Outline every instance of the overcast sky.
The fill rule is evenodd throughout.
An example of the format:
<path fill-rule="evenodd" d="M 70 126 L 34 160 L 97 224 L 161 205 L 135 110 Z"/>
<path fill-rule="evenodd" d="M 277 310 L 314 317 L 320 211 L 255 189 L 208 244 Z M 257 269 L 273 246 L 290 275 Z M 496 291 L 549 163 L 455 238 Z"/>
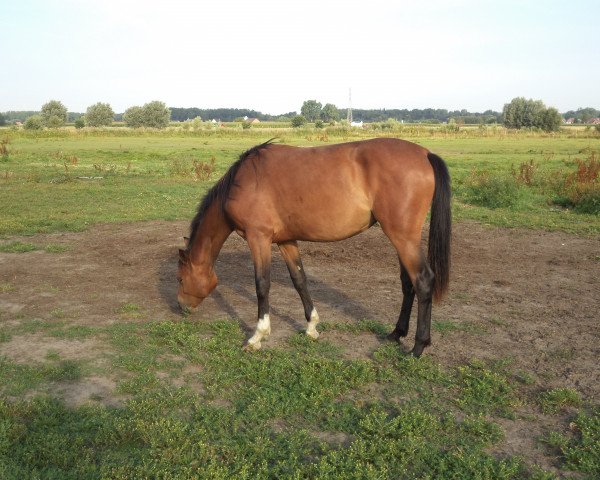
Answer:
<path fill-rule="evenodd" d="M 363 1 L 166 0 L 162 1 L 106 0 L 0 0 L 0 110 L 37 110 L 49 99 L 59 99 L 72 111 L 83 111 L 97 101 L 109 102 L 116 112 L 154 100 L 164 101 L 168 106 L 209 108 L 224 107 L 250 108 L 273 114 L 299 110 L 304 100 L 312 99 L 346 108 L 351 86 L 353 108 L 465 108 L 471 111 L 499 110 L 515 96 L 539 99 L 561 111 L 589 106 L 600 108 L 600 46 L 599 42 L 600 0 L 492 0 Z"/>

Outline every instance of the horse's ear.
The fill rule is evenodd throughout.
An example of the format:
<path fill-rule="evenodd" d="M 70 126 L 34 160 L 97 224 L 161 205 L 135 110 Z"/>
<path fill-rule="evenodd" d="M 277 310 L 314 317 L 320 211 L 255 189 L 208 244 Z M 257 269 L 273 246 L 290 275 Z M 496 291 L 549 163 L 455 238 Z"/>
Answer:
<path fill-rule="evenodd" d="M 182 249 L 179 249 L 179 258 L 182 262 L 186 263 L 188 259 L 188 255 L 186 251 Z"/>
<path fill-rule="evenodd" d="M 183 239 L 184 237 L 184 242 L 186 249 L 189 245 L 189 239 L 190 241 L 189 237 L 185 237 L 184 235 Z"/>

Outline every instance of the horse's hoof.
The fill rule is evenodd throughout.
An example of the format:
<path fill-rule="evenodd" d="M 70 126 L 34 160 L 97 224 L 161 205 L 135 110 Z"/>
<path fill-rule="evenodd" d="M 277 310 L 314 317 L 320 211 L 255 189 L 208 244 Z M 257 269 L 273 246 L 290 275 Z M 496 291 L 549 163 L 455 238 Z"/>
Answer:
<path fill-rule="evenodd" d="M 396 331 L 392 332 L 385 337 L 386 340 L 397 343 L 400 342 L 400 336 Z"/>
<path fill-rule="evenodd" d="M 315 329 L 313 330 L 308 330 L 306 331 L 306 335 L 316 340 L 317 339 L 318 339 L 320 335 L 318 331 Z"/>
<path fill-rule="evenodd" d="M 261 342 L 257 342 L 253 343 L 249 342 L 243 347 L 244 352 L 252 352 L 257 351 L 261 349 Z"/>

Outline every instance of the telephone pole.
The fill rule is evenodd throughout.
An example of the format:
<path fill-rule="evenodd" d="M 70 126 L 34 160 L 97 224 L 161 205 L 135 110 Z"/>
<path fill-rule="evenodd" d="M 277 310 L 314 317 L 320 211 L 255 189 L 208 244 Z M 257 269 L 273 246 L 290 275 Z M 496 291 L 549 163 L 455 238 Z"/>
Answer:
<path fill-rule="evenodd" d="M 347 120 L 350 125 L 352 122 L 352 107 L 351 92 L 351 88 L 349 88 L 349 105 L 347 111 Z"/>

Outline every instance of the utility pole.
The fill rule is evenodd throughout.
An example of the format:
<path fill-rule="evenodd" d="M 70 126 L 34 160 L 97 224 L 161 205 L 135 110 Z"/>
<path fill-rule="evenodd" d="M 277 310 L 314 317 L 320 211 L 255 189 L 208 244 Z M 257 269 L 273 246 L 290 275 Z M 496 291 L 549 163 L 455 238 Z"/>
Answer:
<path fill-rule="evenodd" d="M 349 88 L 349 105 L 347 111 L 347 120 L 349 124 L 351 124 L 353 120 L 352 117 L 352 107 L 351 92 L 351 88 Z"/>

